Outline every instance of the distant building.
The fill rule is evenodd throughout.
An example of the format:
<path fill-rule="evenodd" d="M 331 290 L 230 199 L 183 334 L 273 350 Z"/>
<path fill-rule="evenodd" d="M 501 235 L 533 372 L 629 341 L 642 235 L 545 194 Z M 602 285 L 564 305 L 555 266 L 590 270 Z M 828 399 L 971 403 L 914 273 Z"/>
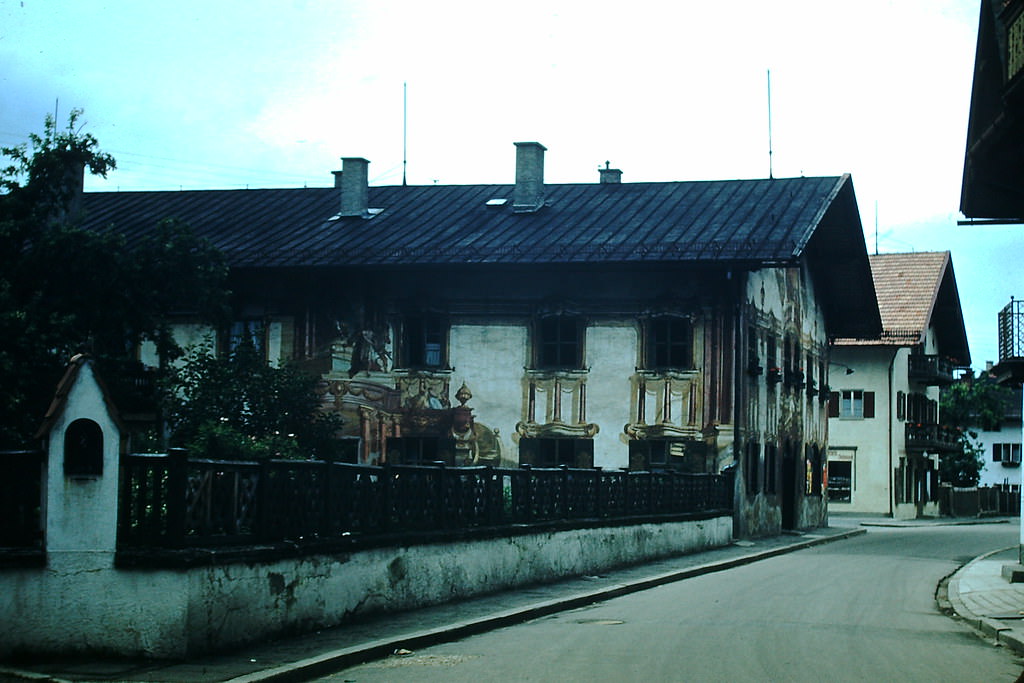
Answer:
<path fill-rule="evenodd" d="M 985 465 L 982 471 L 979 485 L 984 486 L 1009 485 L 1019 485 L 1021 476 L 1022 420 L 1022 389 L 1018 387 L 1013 390 L 1007 403 L 1003 419 L 997 429 L 987 430 L 983 428 L 977 428 L 977 440 L 982 448 Z"/>
<path fill-rule="evenodd" d="M 872 339 L 836 339 L 832 352 L 828 468 L 831 509 L 883 514 L 904 518 L 938 514 L 938 462 L 942 453 L 958 448 L 957 434 L 942 425 L 939 409 L 939 388 L 953 381 L 953 369 L 970 363 L 969 350 L 950 252 L 876 254 L 869 257 L 883 325 L 882 334 Z"/>
<path fill-rule="evenodd" d="M 881 327 L 856 201 L 850 177 L 623 184 L 616 169 L 602 169 L 595 184 L 545 184 L 543 177 L 545 147 L 530 141 L 516 144 L 515 185 L 368 187 L 366 159 L 346 158 L 334 188 L 229 191 L 89 193 L 81 203 L 89 229 L 120 229 L 131 239 L 148 233 L 160 218 L 181 218 L 225 253 L 231 268 L 235 322 L 221 330 L 208 330 L 183 316 L 176 329 L 182 342 L 213 334 L 222 350 L 247 337 L 265 351 L 269 362 L 297 361 L 322 377 L 323 407 L 343 416 L 352 462 L 601 467 L 718 473 L 729 468 L 737 473 L 737 534 L 754 535 L 817 526 L 826 521 L 825 462 L 829 338 L 877 336 Z"/>

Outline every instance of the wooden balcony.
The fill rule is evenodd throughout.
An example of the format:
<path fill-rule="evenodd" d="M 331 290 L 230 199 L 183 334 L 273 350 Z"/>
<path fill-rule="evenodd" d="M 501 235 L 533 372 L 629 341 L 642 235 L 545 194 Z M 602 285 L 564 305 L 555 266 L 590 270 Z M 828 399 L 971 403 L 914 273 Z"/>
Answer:
<path fill-rule="evenodd" d="M 934 453 L 941 452 L 954 452 L 960 449 L 960 432 L 956 428 L 930 423 L 912 423 L 908 422 L 905 426 L 906 442 L 906 450 L 914 452 L 926 451 Z"/>
<path fill-rule="evenodd" d="M 910 380 L 928 386 L 943 386 L 953 383 L 954 364 L 949 360 L 936 355 L 928 354 L 914 354 L 909 357 L 909 365 L 908 374 Z"/>

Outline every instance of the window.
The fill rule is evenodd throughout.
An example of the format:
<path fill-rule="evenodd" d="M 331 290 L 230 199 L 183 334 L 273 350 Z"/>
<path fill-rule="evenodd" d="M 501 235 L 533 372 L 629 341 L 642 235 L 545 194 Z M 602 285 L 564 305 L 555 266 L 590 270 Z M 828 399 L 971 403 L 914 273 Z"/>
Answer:
<path fill-rule="evenodd" d="M 905 420 L 906 418 L 907 406 L 906 393 L 902 391 L 897 391 L 897 399 L 896 416 L 898 420 Z"/>
<path fill-rule="evenodd" d="M 557 467 L 563 465 L 576 468 L 588 468 L 593 466 L 593 443 L 591 439 L 536 437 L 538 438 L 521 438 L 519 446 L 520 464 L 528 464 L 538 467 Z"/>
<path fill-rule="evenodd" d="M 256 351 L 263 352 L 265 345 L 265 329 L 262 320 L 254 319 L 234 320 L 230 325 L 227 336 L 227 351 L 232 352 L 244 344 L 250 344 Z"/>
<path fill-rule="evenodd" d="M 870 391 L 846 389 L 839 392 L 832 392 L 830 396 L 829 417 L 838 417 L 844 419 L 859 419 L 874 418 L 875 406 L 875 393 Z"/>
<path fill-rule="evenodd" d="M 387 442 L 387 461 L 394 464 L 416 465 L 421 464 L 432 464 L 438 461 L 448 460 L 442 452 L 441 439 L 434 437 L 388 437 Z"/>
<path fill-rule="evenodd" d="M 823 471 L 822 450 L 815 444 L 805 444 L 805 461 L 809 470 L 806 485 L 808 495 L 821 495 L 823 488 Z"/>
<path fill-rule="evenodd" d="M 776 336 L 771 333 L 766 333 L 766 363 L 769 368 L 778 368 L 777 347 L 777 343 Z"/>
<path fill-rule="evenodd" d="M 1019 465 L 1021 462 L 1021 444 L 1013 443 L 995 443 L 992 447 L 993 455 L 992 462 L 1000 462 L 1006 465 Z"/>
<path fill-rule="evenodd" d="M 409 315 L 405 318 L 403 326 L 402 349 L 404 365 L 410 368 L 439 369 L 446 366 L 448 324 L 444 317 L 435 313 Z"/>
<path fill-rule="evenodd" d="M 692 471 L 694 464 L 692 458 L 687 458 L 685 442 L 671 439 L 639 439 L 629 441 L 629 465 L 631 470 L 664 471 Z"/>
<path fill-rule="evenodd" d="M 773 443 L 765 444 L 764 449 L 765 453 L 764 488 L 764 492 L 768 494 L 772 494 L 776 492 L 777 445 Z"/>
<path fill-rule="evenodd" d="M 663 316 L 648 320 L 646 326 L 645 355 L 645 367 L 649 369 L 689 369 L 693 368 L 692 347 L 692 324 L 688 319 L 674 316 Z"/>
<path fill-rule="evenodd" d="M 536 327 L 536 363 L 539 368 L 548 369 L 578 369 L 582 367 L 583 333 L 583 323 L 578 317 L 557 315 L 541 318 Z"/>
<path fill-rule="evenodd" d="M 852 462 L 841 460 L 828 460 L 828 475 L 827 488 L 829 496 L 829 502 L 842 502 L 849 503 L 852 499 Z"/>
<path fill-rule="evenodd" d="M 749 440 L 746 445 L 745 474 L 747 491 L 749 495 L 754 495 L 758 492 L 760 484 L 759 480 L 760 460 L 760 444 L 755 440 Z"/>
<path fill-rule="evenodd" d="M 750 374 L 759 374 L 758 368 L 760 364 L 760 360 L 758 350 L 758 330 L 756 326 L 749 326 L 747 337 L 747 366 Z"/>

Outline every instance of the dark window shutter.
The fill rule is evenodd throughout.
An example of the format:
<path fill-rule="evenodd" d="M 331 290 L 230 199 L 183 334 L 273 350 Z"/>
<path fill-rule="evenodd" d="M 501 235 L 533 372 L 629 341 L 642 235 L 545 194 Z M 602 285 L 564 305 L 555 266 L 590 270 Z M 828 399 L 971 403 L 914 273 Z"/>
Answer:
<path fill-rule="evenodd" d="M 828 404 L 828 417 L 839 417 L 839 392 L 830 392 Z"/>
<path fill-rule="evenodd" d="M 864 397 L 864 418 L 875 418 L 875 392 L 871 392 L 865 391 L 863 395 Z"/>

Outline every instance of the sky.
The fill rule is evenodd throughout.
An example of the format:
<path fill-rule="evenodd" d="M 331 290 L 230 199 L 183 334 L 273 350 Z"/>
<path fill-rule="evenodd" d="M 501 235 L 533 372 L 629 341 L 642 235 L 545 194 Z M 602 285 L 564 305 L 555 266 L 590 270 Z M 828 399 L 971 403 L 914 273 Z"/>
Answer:
<path fill-rule="evenodd" d="M 1024 226 L 957 226 L 980 0 L 729 0 L 521 2 L 344 0 L 175 0 L 0 0 L 0 147 L 21 144 L 54 112 L 63 127 L 72 108 L 84 109 L 84 126 L 119 165 L 106 179 L 88 178 L 86 191 L 329 186 L 345 155 L 369 158 L 371 185 L 401 184 L 404 158 L 408 184 L 513 183 L 516 141 L 538 141 L 546 146 L 546 182 L 594 182 L 605 160 L 623 171 L 623 182 L 721 179 L 852 174 L 869 252 L 951 251 L 975 369 L 997 359 L 996 317 L 1012 296 L 1024 295 L 1018 264 L 1024 253 Z"/>

